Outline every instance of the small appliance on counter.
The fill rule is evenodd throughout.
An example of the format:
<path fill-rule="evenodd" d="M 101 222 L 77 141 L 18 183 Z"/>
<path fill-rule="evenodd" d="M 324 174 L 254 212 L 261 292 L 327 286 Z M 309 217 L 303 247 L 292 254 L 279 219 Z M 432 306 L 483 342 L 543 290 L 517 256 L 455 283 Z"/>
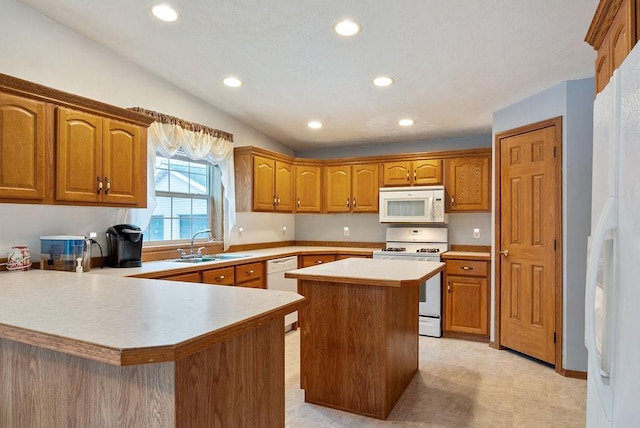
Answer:
<path fill-rule="evenodd" d="M 91 241 L 82 236 L 68 235 L 55 235 L 53 236 L 41 236 L 41 256 L 40 263 L 41 269 L 48 270 L 75 271 L 79 262 L 84 271 L 89 271 L 91 267 Z"/>
<path fill-rule="evenodd" d="M 117 268 L 140 267 L 142 250 L 143 236 L 142 230 L 137 226 L 128 224 L 112 225 L 106 232 L 109 257 L 109 266 Z"/>

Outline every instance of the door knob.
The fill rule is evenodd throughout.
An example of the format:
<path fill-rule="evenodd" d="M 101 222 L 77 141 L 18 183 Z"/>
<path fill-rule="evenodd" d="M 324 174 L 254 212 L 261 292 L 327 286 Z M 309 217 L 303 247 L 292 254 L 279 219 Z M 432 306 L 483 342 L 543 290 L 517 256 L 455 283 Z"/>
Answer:
<path fill-rule="evenodd" d="M 499 252 L 506 257 L 508 257 L 509 253 L 509 251 L 508 250 L 504 250 Z"/>

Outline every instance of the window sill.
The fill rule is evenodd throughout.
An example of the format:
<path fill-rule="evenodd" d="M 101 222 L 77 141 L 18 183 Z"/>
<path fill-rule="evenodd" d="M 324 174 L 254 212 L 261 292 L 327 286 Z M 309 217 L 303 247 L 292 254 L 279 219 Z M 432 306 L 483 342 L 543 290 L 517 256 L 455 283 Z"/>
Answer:
<path fill-rule="evenodd" d="M 176 250 L 181 249 L 189 250 L 189 242 L 185 243 L 163 244 L 144 246 L 142 250 L 142 261 L 153 261 L 171 259 L 180 257 L 180 253 Z M 223 246 L 220 242 L 204 243 L 195 242 L 194 248 L 206 247 L 202 252 L 204 254 L 215 254 L 223 252 Z"/>

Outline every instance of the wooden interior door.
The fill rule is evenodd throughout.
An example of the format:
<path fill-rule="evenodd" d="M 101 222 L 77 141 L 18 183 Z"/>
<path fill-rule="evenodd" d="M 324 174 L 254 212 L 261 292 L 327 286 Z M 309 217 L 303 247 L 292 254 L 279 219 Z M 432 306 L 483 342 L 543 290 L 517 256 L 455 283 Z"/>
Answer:
<path fill-rule="evenodd" d="M 553 125 L 499 139 L 500 161 L 500 321 L 500 345 L 523 353 L 552 364 L 556 363 L 555 339 L 556 311 L 557 254 L 560 223 L 556 223 L 559 211 L 560 187 L 557 128 Z"/>

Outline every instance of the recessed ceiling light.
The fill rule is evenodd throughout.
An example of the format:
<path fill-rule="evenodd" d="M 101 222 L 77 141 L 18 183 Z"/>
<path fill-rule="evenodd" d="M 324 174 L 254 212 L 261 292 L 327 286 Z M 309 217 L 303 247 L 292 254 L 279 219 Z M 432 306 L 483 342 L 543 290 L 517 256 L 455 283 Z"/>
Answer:
<path fill-rule="evenodd" d="M 386 76 L 381 76 L 373 79 L 372 83 L 376 86 L 381 87 L 385 87 L 390 85 L 393 84 L 394 80 L 393 78 Z"/>
<path fill-rule="evenodd" d="M 348 37 L 353 36 L 359 33 L 361 29 L 360 25 L 354 21 L 348 20 L 344 20 L 338 23 L 333 27 L 336 33 L 342 36 Z"/>
<path fill-rule="evenodd" d="M 161 20 L 165 21 L 170 22 L 177 20 L 178 16 L 177 12 L 169 6 L 165 5 L 157 5 L 152 8 L 152 12 L 154 16 Z"/>
<path fill-rule="evenodd" d="M 321 122 L 317 121 L 312 121 L 308 122 L 307 126 L 312 129 L 319 129 L 323 126 Z"/>
<path fill-rule="evenodd" d="M 405 118 L 407 119 L 403 119 L 399 120 L 398 124 L 401 126 L 412 126 L 414 123 L 415 122 L 411 119 Z"/>
<path fill-rule="evenodd" d="M 223 82 L 226 86 L 236 88 L 236 87 L 240 87 L 242 85 L 242 81 L 235 77 L 231 76 L 230 76 L 223 79 Z"/>

